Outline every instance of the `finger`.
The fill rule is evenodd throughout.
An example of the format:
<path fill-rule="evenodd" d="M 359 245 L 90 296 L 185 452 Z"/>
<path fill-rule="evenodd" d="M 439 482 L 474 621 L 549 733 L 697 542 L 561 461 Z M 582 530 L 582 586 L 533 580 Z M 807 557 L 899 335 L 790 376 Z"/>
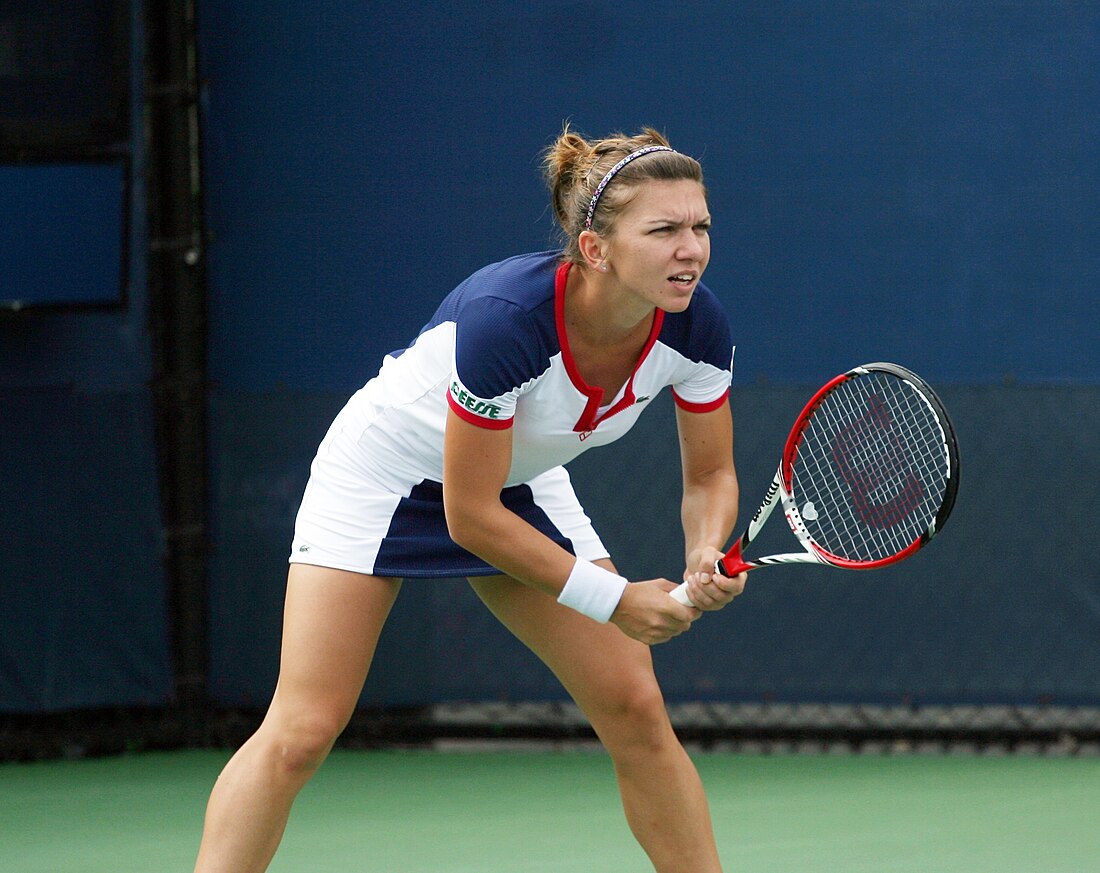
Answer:
<path fill-rule="evenodd" d="M 713 579 L 715 587 L 724 593 L 735 597 L 742 593 L 747 581 L 747 573 L 742 573 L 734 577 L 729 577 L 717 575 Z"/>
<path fill-rule="evenodd" d="M 739 589 L 735 588 L 729 589 L 718 586 L 715 586 L 713 597 L 713 602 L 721 607 L 729 603 L 741 593 Z"/>
<path fill-rule="evenodd" d="M 692 590 L 692 597 L 697 606 L 706 610 L 714 610 L 722 608 L 740 593 L 740 589 L 732 581 L 720 576 L 715 575 L 705 584 L 700 585 L 697 592 Z"/>

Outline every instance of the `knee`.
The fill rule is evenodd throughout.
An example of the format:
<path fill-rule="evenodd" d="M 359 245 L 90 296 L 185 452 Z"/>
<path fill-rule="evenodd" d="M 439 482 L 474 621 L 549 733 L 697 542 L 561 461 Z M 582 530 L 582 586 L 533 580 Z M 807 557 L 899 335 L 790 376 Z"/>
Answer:
<path fill-rule="evenodd" d="M 306 779 L 316 771 L 324 761 L 346 724 L 346 719 L 341 716 L 319 712 L 315 712 L 290 718 L 265 720 L 265 724 L 260 730 L 267 735 L 269 752 L 272 756 L 274 765 L 280 772 L 293 778 Z"/>
<path fill-rule="evenodd" d="M 652 755 L 667 747 L 669 743 L 678 744 L 669 720 L 663 696 L 654 679 L 620 686 L 616 695 L 605 701 L 591 717 L 593 725 L 612 757 L 635 754 Z"/>

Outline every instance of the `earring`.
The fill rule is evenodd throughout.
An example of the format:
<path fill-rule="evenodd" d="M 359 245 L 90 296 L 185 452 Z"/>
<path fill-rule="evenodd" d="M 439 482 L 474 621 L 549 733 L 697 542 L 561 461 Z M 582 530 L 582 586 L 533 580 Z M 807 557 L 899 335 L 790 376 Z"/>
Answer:
<path fill-rule="evenodd" d="M 604 272 L 607 272 L 608 268 L 606 261 L 601 263 L 599 266 L 599 269 Z"/>

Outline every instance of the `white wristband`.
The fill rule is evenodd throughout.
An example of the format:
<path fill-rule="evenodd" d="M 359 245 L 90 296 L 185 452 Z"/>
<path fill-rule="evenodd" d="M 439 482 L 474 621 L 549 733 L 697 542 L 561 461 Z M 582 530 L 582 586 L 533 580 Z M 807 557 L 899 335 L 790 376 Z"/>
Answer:
<path fill-rule="evenodd" d="M 601 623 L 606 623 L 614 611 L 628 583 L 626 579 L 583 559 L 577 559 L 563 589 L 558 598 L 558 602 L 575 610 Z"/>

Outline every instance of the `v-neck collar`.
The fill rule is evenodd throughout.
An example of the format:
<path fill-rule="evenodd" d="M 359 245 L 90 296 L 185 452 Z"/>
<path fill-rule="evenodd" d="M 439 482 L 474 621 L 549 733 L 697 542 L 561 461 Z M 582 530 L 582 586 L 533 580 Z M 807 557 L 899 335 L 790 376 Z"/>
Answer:
<path fill-rule="evenodd" d="M 601 422 L 634 404 L 637 400 L 633 390 L 634 378 L 656 342 L 661 330 L 665 313 L 659 308 L 655 309 L 652 326 L 646 342 L 617 402 L 601 415 L 599 411 L 604 399 L 603 388 L 588 385 L 580 374 L 568 342 L 565 319 L 565 303 L 567 278 L 573 263 L 567 262 L 558 267 L 555 278 L 555 317 L 557 334 L 565 369 L 574 387 L 588 399 L 581 415 L 572 430 L 585 436 L 593 431 Z"/>

